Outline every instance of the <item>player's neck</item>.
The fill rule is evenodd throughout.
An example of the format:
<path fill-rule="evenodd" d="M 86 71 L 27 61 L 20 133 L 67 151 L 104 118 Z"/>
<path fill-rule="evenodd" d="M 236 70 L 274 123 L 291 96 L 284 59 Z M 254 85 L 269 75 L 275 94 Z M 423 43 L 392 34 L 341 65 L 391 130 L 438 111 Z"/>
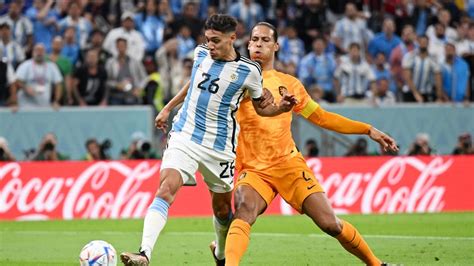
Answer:
<path fill-rule="evenodd" d="M 233 47 L 232 49 L 225 54 L 227 55 L 223 57 L 222 60 L 227 61 L 234 61 L 237 57 L 237 53 Z"/>
<path fill-rule="evenodd" d="M 272 59 L 266 62 L 261 62 L 260 64 L 263 71 L 269 71 L 274 69 L 274 60 Z"/>

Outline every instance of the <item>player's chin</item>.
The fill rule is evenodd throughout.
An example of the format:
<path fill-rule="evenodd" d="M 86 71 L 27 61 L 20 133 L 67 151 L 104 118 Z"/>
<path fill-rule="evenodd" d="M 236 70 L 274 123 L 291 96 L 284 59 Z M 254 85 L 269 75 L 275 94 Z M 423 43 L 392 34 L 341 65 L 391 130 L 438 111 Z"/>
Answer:
<path fill-rule="evenodd" d="M 252 57 L 251 60 L 256 62 L 260 64 L 264 63 L 263 62 L 263 59 L 259 57 Z"/>

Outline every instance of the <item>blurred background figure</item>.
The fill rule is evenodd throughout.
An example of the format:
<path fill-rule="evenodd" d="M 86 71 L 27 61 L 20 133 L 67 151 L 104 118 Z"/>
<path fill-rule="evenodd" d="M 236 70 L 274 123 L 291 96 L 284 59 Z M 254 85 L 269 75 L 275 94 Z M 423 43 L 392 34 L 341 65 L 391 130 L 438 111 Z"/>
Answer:
<path fill-rule="evenodd" d="M 431 155 L 433 154 L 433 150 L 430 146 L 430 139 L 428 134 L 424 133 L 419 133 L 416 137 L 415 142 L 411 144 L 410 149 L 409 147 L 408 155 L 412 156 L 419 155 Z"/>
<path fill-rule="evenodd" d="M 46 107 L 53 106 L 55 109 L 59 107 L 62 94 L 62 86 L 63 78 L 56 64 L 45 59 L 45 46 L 42 44 L 36 44 L 33 50 L 33 58 L 22 63 L 18 68 L 16 74 L 18 83 L 18 104 L 19 108 L 30 107 Z M 54 99 L 52 105 L 50 99 Z"/>
<path fill-rule="evenodd" d="M 87 152 L 85 156 L 84 155 L 83 160 L 89 161 L 102 160 L 108 160 L 112 158 L 108 155 L 108 151 L 112 145 L 110 140 L 106 140 L 101 144 L 94 138 L 87 140 L 85 145 Z"/>
<path fill-rule="evenodd" d="M 16 161 L 16 159 L 15 157 L 10 150 L 8 146 L 8 143 L 6 139 L 2 137 L 0 137 L 0 161 Z"/>
<path fill-rule="evenodd" d="M 469 93 L 469 80 L 470 72 L 468 64 L 461 57 L 456 54 L 456 46 L 450 42 L 445 45 L 445 62 L 441 65 L 441 69 L 443 89 L 443 94 L 442 96 L 444 101 L 460 102 L 467 101 Z"/>
<path fill-rule="evenodd" d="M 95 49 L 91 49 L 87 51 L 84 64 L 74 72 L 73 83 L 73 93 L 76 103 L 80 106 L 96 105 L 105 106 L 107 105 L 107 90 L 106 86 L 107 82 L 107 73 L 103 65 L 99 63 L 99 51 Z"/>
<path fill-rule="evenodd" d="M 317 143 L 316 140 L 312 139 L 310 139 L 306 141 L 305 146 L 305 155 L 308 157 L 317 157 L 319 154 L 319 148 Z"/>
<path fill-rule="evenodd" d="M 455 148 L 452 153 L 454 155 L 474 154 L 474 148 L 472 144 L 472 141 L 471 134 L 467 132 L 462 134 L 458 137 L 458 142 Z"/>
<path fill-rule="evenodd" d="M 57 140 L 56 136 L 52 133 L 47 133 L 43 138 L 35 154 L 33 155 L 32 160 L 37 161 L 57 161 L 68 160 L 69 156 L 66 155 L 59 152 L 58 153 L 57 146 Z"/>
<path fill-rule="evenodd" d="M 368 156 L 369 154 L 367 148 L 368 144 L 366 139 L 362 137 L 359 137 L 351 147 L 350 147 L 345 155 L 346 156 Z"/>
<path fill-rule="evenodd" d="M 134 132 L 132 135 L 132 140 L 127 150 L 122 150 L 122 156 L 121 154 L 122 159 L 159 159 L 159 157 L 154 150 L 151 143 L 145 136 L 143 132 Z"/>
<path fill-rule="evenodd" d="M 383 77 L 378 80 L 377 79 L 375 91 L 367 91 L 367 99 L 369 103 L 374 105 L 377 106 L 392 106 L 396 104 L 396 101 L 395 96 L 393 92 L 389 90 L 389 81 L 387 78 Z"/>

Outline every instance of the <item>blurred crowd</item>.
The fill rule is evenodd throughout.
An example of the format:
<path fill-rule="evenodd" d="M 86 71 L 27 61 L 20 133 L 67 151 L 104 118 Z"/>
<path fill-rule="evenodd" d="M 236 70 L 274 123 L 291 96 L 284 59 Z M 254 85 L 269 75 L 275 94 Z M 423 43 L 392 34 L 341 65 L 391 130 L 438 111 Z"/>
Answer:
<path fill-rule="evenodd" d="M 416 136 L 414 141 L 406 148 L 400 147 L 400 152 L 386 152 L 381 148 L 378 150 L 369 151 L 367 139 L 362 137 L 358 138 L 347 150 L 344 156 L 395 156 L 399 155 L 420 156 L 439 155 L 437 151 L 431 146 L 429 133 L 418 133 Z M 457 143 L 450 154 L 455 155 L 470 155 L 474 154 L 474 147 L 472 141 L 471 133 L 465 132 L 458 136 Z M 320 156 L 320 151 L 317 140 L 310 139 L 306 141 L 304 149 L 302 153 L 308 157 L 316 157 Z"/>
<path fill-rule="evenodd" d="M 252 26 L 259 21 L 269 21 L 278 27 L 280 50 L 278 54 L 277 69 L 298 77 L 315 100 L 328 103 L 390 105 L 400 102 L 473 102 L 474 32 L 474 0 L 395 0 L 391 1 L 371 0 L 299 0 L 291 1 L 269 0 L 205 0 L 201 1 L 179 0 L 3 0 L 0 5 L 0 107 L 10 106 L 14 110 L 21 108 L 100 105 L 152 105 L 158 111 L 174 96 L 190 77 L 193 64 L 193 50 L 196 45 L 205 42 L 202 30 L 205 19 L 214 13 L 229 13 L 238 19 L 236 48 L 242 54 L 247 55 L 246 46 Z"/>

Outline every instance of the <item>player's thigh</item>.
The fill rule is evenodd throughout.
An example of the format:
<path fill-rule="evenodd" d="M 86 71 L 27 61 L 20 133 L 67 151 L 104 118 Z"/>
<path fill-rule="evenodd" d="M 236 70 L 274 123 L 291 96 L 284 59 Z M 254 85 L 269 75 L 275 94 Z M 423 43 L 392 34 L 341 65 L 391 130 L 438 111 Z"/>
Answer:
<path fill-rule="evenodd" d="M 266 196 L 262 196 L 254 187 L 247 184 L 242 183 L 236 187 L 234 194 L 235 213 L 234 217 L 243 220 L 252 225 L 256 220 L 259 215 L 264 212 L 267 206 L 267 202 L 264 197 L 270 202 L 274 197 L 274 192 L 273 195 L 269 194 Z"/>
<path fill-rule="evenodd" d="M 304 200 L 303 205 L 303 212 L 307 215 L 325 232 L 333 236 L 337 235 L 341 232 L 342 228 L 341 222 L 339 220 L 336 216 L 325 193 L 323 192 L 318 192 L 310 195 Z"/>
<path fill-rule="evenodd" d="M 303 203 L 307 197 L 315 193 L 324 192 L 324 190 L 315 177 L 312 171 L 308 167 L 303 157 L 301 156 L 297 156 L 293 158 L 273 169 L 274 174 L 273 175 L 278 177 L 272 179 L 272 183 L 281 197 L 300 213 L 303 213 Z"/>
<path fill-rule="evenodd" d="M 260 214 L 269 206 L 276 195 L 276 192 L 268 181 L 269 176 L 262 172 L 251 171 L 243 170 L 239 175 L 234 195 L 234 197 L 236 212 L 247 210 L 249 209 L 258 214 Z"/>
<path fill-rule="evenodd" d="M 196 156 L 198 156 L 199 168 L 198 166 L 199 171 L 202 175 L 206 184 L 211 192 L 218 193 L 228 193 L 233 191 L 234 185 L 234 168 L 235 158 L 221 154 L 213 150 L 203 147 L 196 147 L 197 149 Z"/>
<path fill-rule="evenodd" d="M 195 174 L 198 168 L 198 163 L 197 159 L 194 155 L 194 152 L 187 141 L 174 136 L 171 132 L 168 140 L 167 147 L 164 153 L 161 166 L 160 173 L 163 183 L 163 178 L 167 178 L 176 176 L 176 171 L 181 178 L 184 185 L 196 185 L 196 179 Z"/>

